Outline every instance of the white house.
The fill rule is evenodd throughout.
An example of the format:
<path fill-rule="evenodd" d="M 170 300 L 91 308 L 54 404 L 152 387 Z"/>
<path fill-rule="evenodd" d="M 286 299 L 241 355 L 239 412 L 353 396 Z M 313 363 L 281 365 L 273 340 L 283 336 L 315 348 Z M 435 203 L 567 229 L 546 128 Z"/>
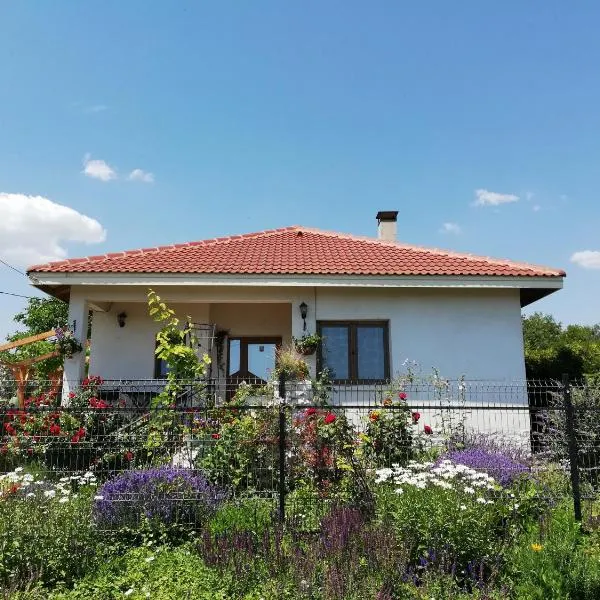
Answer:
<path fill-rule="evenodd" d="M 242 235 L 72 259 L 29 267 L 28 273 L 35 287 L 69 302 L 69 320 L 77 338 L 84 341 L 89 310 L 93 311 L 89 372 L 113 380 L 153 379 L 161 373 L 154 356 L 156 325 L 149 316 L 146 301 L 149 287 L 157 291 L 184 319 L 187 314 L 198 327 L 199 340 L 213 355 L 212 377 L 265 377 L 274 365 L 274 348 L 306 333 L 318 332 L 324 337 L 320 353 L 308 359 L 313 373 L 322 365 L 330 367 L 338 381 L 365 384 L 385 380 L 401 370 L 406 358 L 417 362 L 426 368 L 435 367 L 446 377 L 485 380 L 525 380 L 521 308 L 561 288 L 565 274 L 562 270 L 402 244 L 396 241 L 396 211 L 378 212 L 378 236 L 367 238 L 297 226 Z M 85 358 L 82 353 L 65 362 L 65 388 L 83 378 Z"/>

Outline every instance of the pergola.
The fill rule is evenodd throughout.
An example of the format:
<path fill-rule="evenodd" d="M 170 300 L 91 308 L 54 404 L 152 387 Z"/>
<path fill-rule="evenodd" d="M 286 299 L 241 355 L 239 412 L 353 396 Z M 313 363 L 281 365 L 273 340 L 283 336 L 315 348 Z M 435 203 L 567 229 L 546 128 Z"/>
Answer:
<path fill-rule="evenodd" d="M 59 356 L 60 352 L 57 350 L 31 358 L 14 362 L 0 359 L 0 363 L 4 365 L 10 369 L 17 384 L 17 396 L 20 410 L 25 408 L 25 398 L 27 385 L 31 371 L 31 367 L 37 363 L 47 359 Z M 53 328 L 52 330 L 11 342 L 0 345 L 0 352 L 14 349 L 55 336 L 56 332 Z M 56 371 L 50 378 L 53 388 L 57 388 L 60 383 L 61 377 L 60 371 Z"/>

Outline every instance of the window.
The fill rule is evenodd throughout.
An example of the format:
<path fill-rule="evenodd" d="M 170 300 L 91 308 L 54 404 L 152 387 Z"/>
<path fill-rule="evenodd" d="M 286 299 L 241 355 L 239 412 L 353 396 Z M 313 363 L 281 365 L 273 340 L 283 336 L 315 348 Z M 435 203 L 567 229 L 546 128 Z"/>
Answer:
<path fill-rule="evenodd" d="M 166 361 L 163 359 L 159 359 L 154 353 L 154 379 L 166 379 L 169 370 Z M 155 341 L 155 351 L 158 346 L 158 341 Z"/>
<path fill-rule="evenodd" d="M 322 341 L 319 356 L 319 369 L 329 368 L 334 381 L 346 381 L 369 382 L 381 381 L 389 379 L 389 356 L 388 323 L 379 321 L 342 322 L 334 321 L 324 321 L 318 323 L 318 328 Z"/>

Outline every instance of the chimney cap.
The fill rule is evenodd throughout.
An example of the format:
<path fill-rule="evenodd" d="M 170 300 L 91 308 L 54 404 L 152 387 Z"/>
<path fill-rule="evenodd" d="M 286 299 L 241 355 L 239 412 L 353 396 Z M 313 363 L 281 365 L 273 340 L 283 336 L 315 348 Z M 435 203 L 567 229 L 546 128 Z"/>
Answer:
<path fill-rule="evenodd" d="M 385 221 L 392 222 L 396 222 L 397 220 L 398 211 L 379 211 L 376 216 L 376 219 L 380 222 Z"/>

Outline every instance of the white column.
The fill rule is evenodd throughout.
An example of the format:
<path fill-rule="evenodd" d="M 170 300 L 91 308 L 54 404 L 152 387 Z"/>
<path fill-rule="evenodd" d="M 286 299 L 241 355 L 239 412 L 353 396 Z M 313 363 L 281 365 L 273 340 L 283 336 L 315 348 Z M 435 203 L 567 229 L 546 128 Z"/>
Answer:
<path fill-rule="evenodd" d="M 68 326 L 74 333 L 75 337 L 83 347 L 82 351 L 76 354 L 71 358 L 65 358 L 64 362 L 63 385 L 63 400 L 68 399 L 68 395 L 72 390 L 77 388 L 79 384 L 84 377 L 85 371 L 86 347 L 88 323 L 88 314 L 89 308 L 87 300 L 81 295 L 71 290 L 69 306 Z"/>
<path fill-rule="evenodd" d="M 292 337 L 299 338 L 306 334 L 312 334 L 316 333 L 316 305 L 314 299 L 314 294 L 312 288 L 305 290 L 300 290 L 298 294 L 292 299 Z M 316 376 L 316 353 L 305 358 L 309 366 L 311 378 Z M 303 301 L 307 306 L 306 329 L 304 329 L 304 320 L 302 319 L 299 306 Z"/>

